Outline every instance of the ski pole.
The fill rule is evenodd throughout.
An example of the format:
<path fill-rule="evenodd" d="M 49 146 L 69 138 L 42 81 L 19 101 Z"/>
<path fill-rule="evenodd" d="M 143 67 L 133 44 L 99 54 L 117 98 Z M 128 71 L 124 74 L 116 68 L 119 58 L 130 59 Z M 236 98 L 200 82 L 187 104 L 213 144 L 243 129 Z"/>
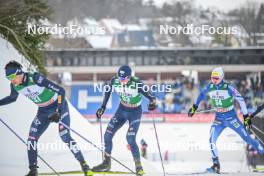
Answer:
<path fill-rule="evenodd" d="M 166 174 L 165 170 L 162 156 L 161 152 L 160 145 L 157 133 L 155 121 L 154 117 L 154 113 L 155 112 L 151 111 L 153 124 L 154 128 L 155 134 L 156 139 L 159 152 L 159 154 L 160 158 L 163 171 L 163 175 L 166 176 Z"/>
<path fill-rule="evenodd" d="M 27 146 L 29 145 L 14 131 L 7 123 L 2 120 L 2 118 L 0 118 L 0 120 L 4 126 L 5 125 L 19 140 Z M 60 174 L 57 172 L 56 171 L 51 165 L 46 162 L 44 158 L 42 158 L 38 153 L 37 155 L 40 159 L 41 160 L 52 170 L 55 174 L 59 176 Z"/>
<path fill-rule="evenodd" d="M 264 143 L 258 136 L 251 128 L 250 130 L 256 137 L 262 144 L 263 146 L 264 144 Z"/>
<path fill-rule="evenodd" d="M 252 127 L 262 134 L 264 135 L 264 132 L 254 125 L 252 125 Z"/>
<path fill-rule="evenodd" d="M 69 126 L 64 123 L 60 121 L 59 123 L 69 130 L 71 131 L 77 135 L 90 144 L 102 152 L 104 152 L 102 149 L 92 142 L 79 133 L 73 129 L 69 127 Z M 110 154 L 106 153 L 109 157 L 125 168 L 134 174 L 137 175 L 135 172 L 128 167 L 112 156 Z"/>
<path fill-rule="evenodd" d="M 99 121 L 100 125 L 100 132 L 101 142 L 101 146 L 105 145 L 104 144 L 103 139 L 102 124 L 102 121 L 100 117 Z M 104 159 L 104 153 L 102 150 L 102 162 Z"/>
<path fill-rule="evenodd" d="M 214 112 L 216 110 L 214 109 L 209 109 L 205 110 L 201 110 L 194 112 L 197 113 L 201 113 Z"/>

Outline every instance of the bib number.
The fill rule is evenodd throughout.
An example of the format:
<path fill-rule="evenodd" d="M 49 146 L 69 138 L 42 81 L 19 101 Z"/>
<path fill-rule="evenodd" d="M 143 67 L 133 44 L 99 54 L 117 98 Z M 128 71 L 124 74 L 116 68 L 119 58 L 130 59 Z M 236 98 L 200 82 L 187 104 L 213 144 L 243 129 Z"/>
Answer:
<path fill-rule="evenodd" d="M 217 107 L 221 107 L 222 105 L 222 101 L 219 99 L 215 99 L 215 104 Z"/>

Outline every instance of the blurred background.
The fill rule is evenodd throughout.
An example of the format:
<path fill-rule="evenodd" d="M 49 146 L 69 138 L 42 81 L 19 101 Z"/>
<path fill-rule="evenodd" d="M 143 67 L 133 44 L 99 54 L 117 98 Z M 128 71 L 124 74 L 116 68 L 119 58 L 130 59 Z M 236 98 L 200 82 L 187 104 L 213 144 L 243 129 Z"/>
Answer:
<path fill-rule="evenodd" d="M 197 97 L 199 92 L 210 80 L 210 74 L 213 68 L 221 66 L 225 72 L 225 80 L 233 84 L 245 99 L 249 113 L 253 112 L 257 106 L 264 102 L 264 0 L 247 1 L 209 0 L 107 0 L 49 0 L 45 1 L 39 0 L 0 0 L 0 35 L 9 42 L 43 73 L 53 80 L 61 84 L 66 89 L 68 98 L 77 110 L 92 123 L 96 123 L 95 113 L 103 99 L 103 92 L 94 91 L 94 84 L 103 84 L 116 74 L 118 67 L 125 64 L 131 66 L 136 75 L 149 85 L 171 85 L 173 90 L 169 92 L 163 91 L 154 94 L 157 98 L 158 107 L 155 114 L 156 121 L 161 123 L 163 129 L 163 138 L 169 138 L 166 134 L 166 126 L 183 125 L 189 131 L 188 125 L 198 123 L 206 126 L 209 132 L 210 124 L 213 120 L 215 114 L 200 114 L 193 118 L 187 118 L 186 113 Z M 172 33 L 165 34 L 161 32 L 161 26 L 186 26 L 190 25 L 197 26 L 208 25 L 214 27 L 235 27 L 238 31 L 234 34 L 213 34 L 207 33 L 198 35 L 193 33 L 186 34 L 182 32 L 178 34 Z M 75 25 L 87 30 L 69 35 L 62 32 L 54 34 L 32 34 L 27 33 L 29 25 L 44 26 L 66 26 Z M 117 108 L 119 101 L 117 96 L 114 92 L 110 99 L 103 122 L 108 122 Z M 147 111 L 147 101 L 143 100 L 143 114 L 142 122 L 148 126 L 152 116 Z M 167 161 L 177 160 L 177 154 L 170 148 L 162 152 Z M 263 113 L 253 120 L 257 127 L 264 131 Z M 198 107 L 202 110 L 212 109 L 210 101 L 205 101 Z M 253 152 L 258 165 L 264 165 L 264 158 Z M 148 157 L 152 160 L 157 160 L 157 152 L 150 151 Z M 249 155 L 250 147 L 243 146 L 243 151 Z M 264 135 L 256 131 L 263 141 Z M 236 109 L 241 116 L 239 105 Z M 142 140 L 142 145 L 146 143 L 150 142 Z"/>

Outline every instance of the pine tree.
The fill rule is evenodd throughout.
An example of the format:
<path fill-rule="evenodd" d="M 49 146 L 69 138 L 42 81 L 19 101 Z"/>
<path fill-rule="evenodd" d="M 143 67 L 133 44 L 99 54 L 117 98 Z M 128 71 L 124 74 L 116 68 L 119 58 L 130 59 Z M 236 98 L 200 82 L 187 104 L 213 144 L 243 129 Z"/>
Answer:
<path fill-rule="evenodd" d="M 0 35 L 8 41 L 13 44 L 14 47 L 29 60 L 31 64 L 35 65 L 39 71 L 45 74 L 48 72 L 45 70 L 43 61 L 44 55 L 43 50 L 45 42 L 49 38 L 49 34 L 29 33 L 28 30 L 28 24 L 36 25 L 36 29 L 42 25 L 43 20 L 50 18 L 51 10 L 46 1 L 42 0 L 0 0 Z"/>

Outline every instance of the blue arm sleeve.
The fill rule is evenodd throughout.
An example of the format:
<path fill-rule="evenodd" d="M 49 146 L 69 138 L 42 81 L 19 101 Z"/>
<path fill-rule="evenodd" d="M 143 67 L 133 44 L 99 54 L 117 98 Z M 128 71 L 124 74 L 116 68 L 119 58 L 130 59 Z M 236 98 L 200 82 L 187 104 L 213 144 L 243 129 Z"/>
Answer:
<path fill-rule="evenodd" d="M 106 92 L 104 92 L 104 97 L 103 102 L 101 106 L 105 108 L 109 99 L 112 92 L 112 86 L 114 82 L 114 78 L 115 80 L 114 76 L 109 83 L 108 81 L 106 84 L 106 86 L 109 86 L 109 90 L 108 88 Z"/>
<path fill-rule="evenodd" d="M 0 106 L 6 105 L 12 103 L 16 101 L 18 96 L 18 92 L 13 88 L 12 84 L 10 84 L 11 91 L 10 95 L 0 100 Z"/>
<path fill-rule="evenodd" d="M 264 109 L 264 102 L 262 105 L 258 106 L 256 111 L 253 113 L 252 114 L 253 118 L 255 116 Z"/>
<path fill-rule="evenodd" d="M 203 89 L 202 90 L 199 95 L 197 99 L 196 100 L 195 105 L 198 107 L 201 101 L 205 99 L 206 97 L 206 95 L 208 92 L 210 84 L 209 84 Z"/>
<path fill-rule="evenodd" d="M 34 77 L 34 82 L 38 85 L 42 87 L 44 87 L 51 90 L 55 92 L 60 96 L 61 96 L 62 100 L 61 98 L 61 105 L 59 105 L 59 110 L 62 107 L 65 102 L 65 92 L 64 88 L 63 88 L 60 86 L 49 80 L 43 75 L 39 73 L 34 73 L 33 79 Z"/>
<path fill-rule="evenodd" d="M 140 93 L 147 98 L 148 98 L 149 101 L 151 101 L 155 99 L 155 98 L 151 93 L 149 90 L 150 89 L 144 89 L 145 84 L 140 80 L 138 80 L 137 83 L 138 88 L 138 92 Z"/>
<path fill-rule="evenodd" d="M 233 86 L 229 85 L 228 86 L 228 90 L 229 94 L 233 96 L 238 102 L 240 106 L 241 110 L 243 114 L 244 115 L 248 114 L 248 113 L 247 109 L 246 104 L 243 97 L 241 95 Z"/>

